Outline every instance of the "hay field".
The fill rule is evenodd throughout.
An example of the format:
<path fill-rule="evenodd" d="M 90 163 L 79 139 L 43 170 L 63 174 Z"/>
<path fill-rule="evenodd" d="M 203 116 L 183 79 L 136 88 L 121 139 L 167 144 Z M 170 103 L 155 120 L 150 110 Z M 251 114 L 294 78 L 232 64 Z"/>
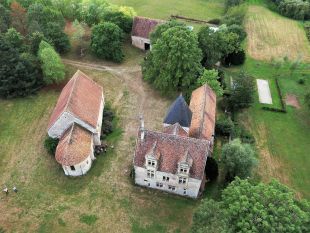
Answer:
<path fill-rule="evenodd" d="M 273 57 L 278 58 L 286 56 L 292 60 L 300 57 L 304 61 L 310 61 L 310 44 L 307 40 L 305 33 L 299 22 L 283 17 L 261 6 L 253 6 L 249 6 L 246 23 L 246 29 L 248 34 L 247 41 L 247 50 L 249 55 L 253 58 L 259 60 L 269 60 Z"/>

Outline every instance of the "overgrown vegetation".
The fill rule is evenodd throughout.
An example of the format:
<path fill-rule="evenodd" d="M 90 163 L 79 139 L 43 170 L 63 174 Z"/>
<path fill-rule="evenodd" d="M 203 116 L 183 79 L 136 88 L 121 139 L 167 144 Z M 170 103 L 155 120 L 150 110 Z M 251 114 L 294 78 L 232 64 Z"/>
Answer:
<path fill-rule="evenodd" d="M 276 6 L 278 12 L 283 15 L 294 19 L 301 20 L 306 20 L 310 19 L 310 4 L 309 0 L 271 0 Z"/>
<path fill-rule="evenodd" d="M 55 138 L 52 138 L 48 136 L 47 135 L 44 142 L 44 146 L 47 151 L 49 154 L 54 156 L 56 151 L 57 146 L 59 142 L 59 139 Z"/>

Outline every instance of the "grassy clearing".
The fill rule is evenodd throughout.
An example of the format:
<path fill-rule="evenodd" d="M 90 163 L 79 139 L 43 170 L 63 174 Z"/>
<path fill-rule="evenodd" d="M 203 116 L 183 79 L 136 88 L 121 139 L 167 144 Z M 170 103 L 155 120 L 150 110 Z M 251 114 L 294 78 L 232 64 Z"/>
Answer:
<path fill-rule="evenodd" d="M 224 4 L 224 0 L 195 0 L 189 1 L 167 0 L 150 1 L 148 0 L 110 0 L 109 2 L 119 5 L 125 5 L 130 6 L 134 8 L 138 15 L 147 17 L 163 19 L 169 19 L 171 14 L 178 15 L 200 19 L 211 20 L 209 19 L 218 18 L 223 14 Z"/>
<path fill-rule="evenodd" d="M 302 60 L 306 61 L 310 61 L 310 46 L 300 22 L 286 18 L 275 13 L 264 7 L 255 5 L 250 5 L 248 11 L 246 23 L 246 29 L 248 34 L 247 41 L 247 49 L 250 56 L 258 60 L 270 60 L 272 57 L 277 58 L 287 56 L 291 59 L 295 59 L 301 57 Z"/>
<path fill-rule="evenodd" d="M 284 96 L 287 94 L 294 94 L 302 105 L 302 109 L 297 109 L 287 106 L 288 114 L 265 111 L 261 109 L 262 105 L 258 101 L 258 95 L 253 107 L 239 115 L 240 122 L 246 125 L 255 135 L 257 142 L 257 146 L 260 156 L 260 165 L 257 172 L 261 176 L 262 180 L 267 181 L 274 177 L 285 183 L 294 189 L 299 195 L 309 199 L 310 197 L 310 159 L 308 155 L 310 148 L 309 140 L 310 134 L 310 113 L 303 104 L 303 97 L 306 91 L 310 89 L 310 72 L 309 65 L 305 65 L 292 74 L 287 67 L 282 68 L 279 72 L 272 66 L 266 62 L 256 61 L 249 58 L 242 67 L 230 69 L 230 72 L 236 72 L 242 69 L 248 72 L 255 78 L 267 79 L 271 81 L 277 76 Z M 297 82 L 300 77 L 306 78 L 306 85 L 301 85 Z M 271 91 L 274 92 L 273 87 Z"/>

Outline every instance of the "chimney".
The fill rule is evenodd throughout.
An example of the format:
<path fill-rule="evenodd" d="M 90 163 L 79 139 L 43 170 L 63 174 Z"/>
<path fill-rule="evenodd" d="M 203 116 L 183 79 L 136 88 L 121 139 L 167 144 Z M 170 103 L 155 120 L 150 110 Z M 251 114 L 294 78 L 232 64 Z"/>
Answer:
<path fill-rule="evenodd" d="M 145 134 L 144 123 L 143 115 L 140 115 L 140 135 L 141 141 L 144 141 Z"/>

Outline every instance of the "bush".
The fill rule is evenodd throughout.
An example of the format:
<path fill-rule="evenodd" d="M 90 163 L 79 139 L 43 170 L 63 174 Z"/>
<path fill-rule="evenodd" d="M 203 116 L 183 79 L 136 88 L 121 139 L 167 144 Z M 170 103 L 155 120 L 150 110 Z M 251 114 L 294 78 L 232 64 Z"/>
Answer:
<path fill-rule="evenodd" d="M 280 3 L 277 6 L 277 8 L 280 14 L 281 14 L 288 17 L 299 20 L 306 20 L 310 18 L 310 3 L 309 1 L 297 0 L 283 0 L 279 1 L 276 1 Z"/>
<path fill-rule="evenodd" d="M 229 66 L 232 65 L 240 65 L 244 64 L 244 63 L 246 59 L 246 54 L 244 50 L 244 49 L 239 50 L 241 51 L 234 52 L 227 55 L 224 59 L 224 64 Z"/>
<path fill-rule="evenodd" d="M 234 129 L 234 124 L 232 120 L 228 117 L 220 117 L 216 122 L 215 131 L 216 135 L 226 136 L 230 136 Z"/>
<path fill-rule="evenodd" d="M 44 142 L 44 146 L 47 151 L 50 155 L 55 155 L 56 150 L 59 140 L 60 139 L 54 138 L 50 138 L 52 137 L 47 136 Z"/>
<path fill-rule="evenodd" d="M 255 139 L 253 135 L 246 129 L 243 126 L 239 125 L 235 125 L 235 126 L 232 133 L 232 137 L 233 139 L 240 138 L 241 142 L 244 143 L 251 144 L 255 144 Z"/>
<path fill-rule="evenodd" d="M 246 13 L 246 7 L 242 6 L 237 6 L 230 8 L 225 15 L 222 20 L 222 23 L 227 25 L 228 26 L 236 24 L 237 25 L 243 25 L 244 20 Z"/>
<path fill-rule="evenodd" d="M 107 105 L 103 111 L 103 118 L 101 132 L 101 139 L 103 139 L 111 133 L 112 133 L 114 129 L 113 126 L 113 120 L 115 116 L 113 112 L 108 105 Z"/>
<path fill-rule="evenodd" d="M 91 40 L 91 48 L 94 54 L 100 58 L 111 60 L 116 62 L 120 62 L 124 59 L 124 55 L 122 51 L 122 42 L 124 38 L 123 32 L 122 31 L 120 27 L 113 23 L 108 22 L 104 22 L 97 25 L 93 27 L 92 31 Z"/>
<path fill-rule="evenodd" d="M 205 170 L 206 177 L 211 181 L 215 180 L 218 176 L 219 174 L 218 165 L 216 161 L 213 157 L 208 157 L 207 160 Z"/>
<path fill-rule="evenodd" d="M 303 85 L 305 84 L 305 79 L 304 78 L 300 78 L 298 81 L 298 84 Z"/>
<path fill-rule="evenodd" d="M 208 21 L 208 23 L 216 25 L 220 25 L 221 21 L 220 19 L 214 18 L 216 19 L 212 19 Z"/>
<path fill-rule="evenodd" d="M 230 32 L 236 33 L 239 37 L 240 42 L 241 42 L 246 38 L 247 34 L 244 28 L 243 27 L 243 26 L 235 24 L 233 24 L 229 26 L 228 25 L 227 30 Z"/>
<path fill-rule="evenodd" d="M 30 43 L 30 50 L 32 54 L 37 55 L 39 48 L 39 46 L 42 40 L 46 40 L 43 33 L 39 32 L 35 32 L 31 34 L 29 39 Z"/>

